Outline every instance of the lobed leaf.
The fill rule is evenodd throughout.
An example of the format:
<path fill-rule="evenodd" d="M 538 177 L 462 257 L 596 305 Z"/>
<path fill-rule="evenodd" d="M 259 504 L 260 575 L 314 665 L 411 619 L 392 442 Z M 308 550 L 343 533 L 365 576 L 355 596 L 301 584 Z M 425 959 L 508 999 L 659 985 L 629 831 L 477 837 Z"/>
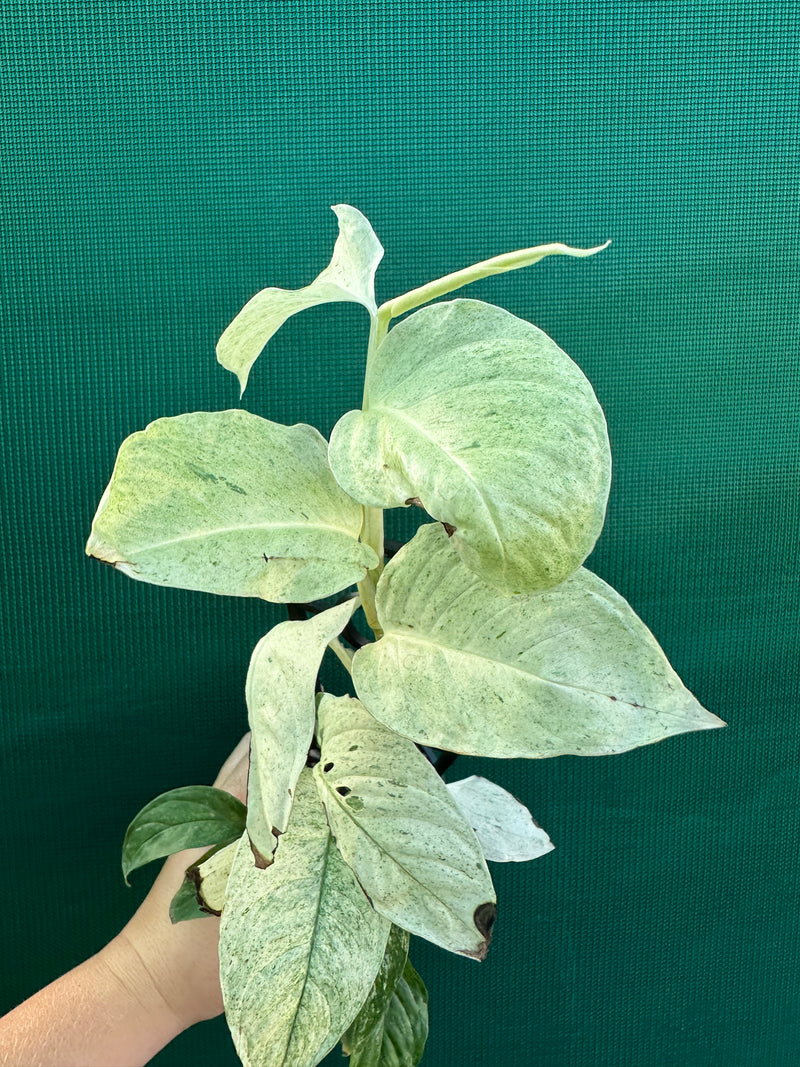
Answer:
<path fill-rule="evenodd" d="M 339 420 L 331 436 L 329 455 L 332 472 L 347 493 L 368 507 L 387 508 L 418 502 L 431 516 L 455 528 L 451 541 L 468 567 L 508 594 L 556 586 L 580 565 L 592 549 L 602 527 L 610 480 L 610 454 L 604 417 L 590 385 L 576 364 L 542 331 L 501 308 L 478 301 L 461 299 L 425 307 L 398 324 L 379 346 L 367 370 L 365 411 L 350 411 Z"/>
<path fill-rule="evenodd" d="M 391 931 L 406 934 L 405 952 L 396 951 L 391 959 L 388 946 L 384 962 L 365 1005 L 343 1039 L 343 1050 L 350 1055 L 349 1067 L 416 1067 L 422 1057 L 428 1033 L 427 989 L 407 957 L 407 934 L 394 926 Z"/>
<path fill-rule="evenodd" d="M 131 872 L 147 863 L 186 849 L 230 842 L 239 837 L 245 828 L 246 808 L 238 799 L 227 792 L 210 786 L 199 785 L 179 787 L 162 794 L 144 806 L 128 826 L 123 843 L 122 868 L 126 883 Z"/>
<path fill-rule="evenodd" d="M 286 830 L 297 780 L 306 762 L 315 724 L 315 682 L 326 646 L 342 631 L 359 603 L 356 597 L 304 621 L 287 621 L 276 626 L 258 643 L 252 655 L 246 683 L 246 696 L 251 734 L 250 761 L 248 780 L 247 830 L 261 867 L 270 862 L 280 834 Z"/>
<path fill-rule="evenodd" d="M 493 862 L 528 861 L 550 852 L 554 847 L 546 832 L 535 823 L 528 809 L 510 793 L 495 783 L 482 777 L 474 775 L 448 784 L 447 787 L 461 812 L 478 837 L 486 859 Z"/>
<path fill-rule="evenodd" d="M 704 709 L 683 685 L 650 632 L 620 595 L 591 572 L 581 569 L 557 587 L 532 595 L 507 597 L 472 573 L 461 561 L 440 524 L 423 526 L 385 568 L 376 590 L 376 612 L 385 637 L 355 652 L 352 677 L 360 700 L 380 722 L 415 741 L 456 752 L 497 757 L 545 757 L 565 754 L 602 755 L 621 752 L 674 734 L 723 726 L 722 721 Z"/>
<path fill-rule="evenodd" d="M 341 1037 L 366 999 L 383 958 L 391 924 L 374 911 L 335 846 L 309 770 L 302 771 L 289 825 L 270 868 L 254 868 L 246 834 L 239 843 L 228 883 L 220 930 L 220 977 L 228 1025 L 244 1067 L 314 1067 Z"/>
<path fill-rule="evenodd" d="M 109 563 L 134 578 L 148 582 L 234 596 L 255 596 L 277 602 L 306 601 L 330 595 L 362 579 L 377 562 L 372 548 L 358 541 L 363 511 L 336 483 L 328 466 L 325 439 L 312 427 L 302 424 L 286 427 L 241 410 L 193 413 L 157 420 L 122 444 L 112 477 L 100 503 L 86 550 L 88 554 Z"/>
<path fill-rule="evenodd" d="M 358 700 L 324 694 L 317 710 L 320 760 L 313 770 L 337 845 L 376 910 L 401 927 L 451 951 L 481 960 L 487 954 L 496 910 L 494 889 L 478 842 L 437 773 L 414 745 L 374 720 Z"/>
<path fill-rule="evenodd" d="M 343 203 L 332 208 L 338 219 L 339 233 L 330 263 L 310 285 L 297 290 L 266 288 L 251 298 L 225 330 L 217 344 L 217 357 L 222 366 L 236 374 L 244 392 L 251 367 L 269 340 L 288 318 L 302 310 L 322 303 L 343 301 L 361 303 L 375 317 L 374 276 L 384 251 L 369 222 L 361 212 Z"/>

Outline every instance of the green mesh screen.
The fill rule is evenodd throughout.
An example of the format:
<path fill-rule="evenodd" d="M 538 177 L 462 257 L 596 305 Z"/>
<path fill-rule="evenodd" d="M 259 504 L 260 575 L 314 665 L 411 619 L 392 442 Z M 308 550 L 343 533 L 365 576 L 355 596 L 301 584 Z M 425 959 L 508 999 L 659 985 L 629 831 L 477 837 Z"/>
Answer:
<path fill-rule="evenodd" d="M 431 992 L 431 1036 L 424 1064 L 560 1067 L 794 1067 L 800 1057 L 797 690 L 798 366 L 798 6 L 785 0 L 695 2 L 379 0 L 256 3 L 249 0 L 7 0 L 3 10 L 3 380 L 2 787 L 4 1010 L 101 947 L 125 922 L 150 884 L 144 871 L 126 889 L 118 865 L 127 820 L 161 790 L 210 780 L 246 727 L 243 684 L 252 645 L 282 615 L 277 607 L 138 585 L 83 557 L 83 542 L 121 439 L 158 416 L 238 405 L 237 382 L 214 363 L 214 341 L 244 301 L 265 284 L 303 286 L 327 263 L 337 228 L 329 204 L 351 202 L 367 214 L 388 251 L 378 276 L 379 300 L 496 252 L 556 239 L 586 247 L 613 237 L 610 250 L 588 261 L 556 260 L 475 286 L 466 294 L 499 303 L 543 328 L 585 369 L 607 413 L 616 467 L 606 528 L 589 565 L 624 595 L 653 630 L 688 687 L 730 727 L 603 759 L 499 762 L 459 759 L 458 773 L 486 772 L 526 802 L 558 848 L 534 864 L 494 866 L 501 910 L 490 958 L 480 966 L 415 941 L 411 953 Z M 281 422 L 310 421 L 327 433 L 340 413 L 359 403 L 366 316 L 356 305 L 319 307 L 289 322 L 254 369 L 243 406 Z M 223 1020 L 189 1031 L 154 1061 L 161 1065 L 237 1063 Z"/>

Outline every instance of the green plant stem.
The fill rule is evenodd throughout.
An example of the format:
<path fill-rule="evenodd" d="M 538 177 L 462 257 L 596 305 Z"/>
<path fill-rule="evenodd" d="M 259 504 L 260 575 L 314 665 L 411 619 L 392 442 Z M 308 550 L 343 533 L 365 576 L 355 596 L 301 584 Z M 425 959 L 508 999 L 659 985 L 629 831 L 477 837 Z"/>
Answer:
<path fill-rule="evenodd" d="M 339 638 L 334 638 L 328 646 L 337 657 L 349 673 L 351 673 L 352 661 L 354 653 L 347 649 L 342 643 Z"/>
<path fill-rule="evenodd" d="M 385 318 L 387 325 L 389 320 L 430 301 L 482 278 L 528 266 L 549 255 L 556 254 L 583 257 L 592 255 L 606 248 L 610 242 L 590 249 L 575 249 L 560 243 L 556 243 L 518 250 L 496 256 L 430 282 L 384 303 L 378 310 L 378 322 Z"/>
<path fill-rule="evenodd" d="M 364 579 L 357 585 L 362 606 L 369 625 L 378 640 L 383 634 L 377 616 L 375 608 L 375 590 L 384 566 L 384 538 L 383 515 L 382 509 L 365 507 L 361 536 L 361 540 L 372 547 L 378 558 L 378 566 L 367 573 Z"/>

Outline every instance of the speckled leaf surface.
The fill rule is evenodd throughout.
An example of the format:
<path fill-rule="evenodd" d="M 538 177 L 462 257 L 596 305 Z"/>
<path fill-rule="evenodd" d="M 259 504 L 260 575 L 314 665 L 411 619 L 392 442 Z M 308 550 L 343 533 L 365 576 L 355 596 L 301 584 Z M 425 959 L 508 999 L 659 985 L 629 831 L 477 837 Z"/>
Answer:
<path fill-rule="evenodd" d="M 601 755 L 620 752 L 676 734 L 722 726 L 721 720 L 703 708 L 683 685 L 649 630 L 617 592 L 583 567 L 556 588 L 527 596 L 505 597 L 463 565 L 439 523 L 422 527 L 385 568 L 377 589 L 376 609 L 385 637 L 357 651 L 353 663 L 353 679 L 360 698 L 375 717 L 406 737 L 450 751 L 497 757 L 544 757 L 564 754 Z"/>
<path fill-rule="evenodd" d="M 347 412 L 333 430 L 329 452 L 332 471 L 348 493 L 365 505 L 382 508 L 401 506 L 416 498 L 432 517 L 454 526 L 453 542 L 468 567 L 508 594 L 555 586 L 580 565 L 591 550 L 601 530 L 610 483 L 610 454 L 604 417 L 590 385 L 577 365 L 542 331 L 501 308 L 475 300 L 455 300 L 426 307 L 400 322 L 384 339 L 367 369 L 367 410 Z"/>
<path fill-rule="evenodd" d="M 298 290 L 288 290 L 272 287 L 262 290 L 250 299 L 225 330 L 217 344 L 217 358 L 223 366 L 237 375 L 243 392 L 252 366 L 269 340 L 289 317 L 307 308 L 324 303 L 341 301 L 362 303 L 373 317 L 376 311 L 374 293 L 374 278 L 376 269 L 383 255 L 383 249 L 369 222 L 360 211 L 348 205 L 333 206 L 339 225 L 339 233 L 330 263 L 312 283 Z"/>
<path fill-rule="evenodd" d="M 306 601 L 330 595 L 360 580 L 376 560 L 373 550 L 358 541 L 363 511 L 336 483 L 328 467 L 325 440 L 315 428 L 302 424 L 286 427 L 236 409 L 218 412 L 201 412 L 160 419 L 128 438 L 121 446 L 112 477 L 100 503 L 86 550 L 88 554 L 109 563 L 130 576 L 148 582 L 227 595 L 260 597 L 275 602 Z"/>
<path fill-rule="evenodd" d="M 509 792 L 490 780 L 473 775 L 467 778 L 449 783 L 447 787 L 463 815 L 475 832 L 487 860 L 497 862 L 528 861 L 550 852 L 554 847 L 546 832 L 535 823 L 528 809 Z"/>
<path fill-rule="evenodd" d="M 336 847 L 309 771 L 302 772 L 289 826 L 272 865 L 264 870 L 254 867 L 246 835 L 239 843 L 228 883 L 220 934 L 220 978 L 228 1023 L 237 1052 L 246 1067 L 313 1067 L 326 1055 L 351 1023 L 368 994 L 382 961 L 391 924 L 373 910 Z"/>
<path fill-rule="evenodd" d="M 495 912 L 495 894 L 479 843 L 438 775 L 415 745 L 379 724 L 356 699 L 326 695 L 320 701 L 317 714 L 321 758 L 313 770 L 336 843 L 376 909 L 399 926 L 453 952 L 483 960 L 488 949 Z"/>
<path fill-rule="evenodd" d="M 252 655 L 246 682 L 246 696 L 251 737 L 248 785 L 247 829 L 253 844 L 262 857 L 259 862 L 270 862 L 277 842 L 276 833 L 283 833 L 287 828 L 297 780 L 305 764 L 313 735 L 315 719 L 315 681 L 328 642 L 341 633 L 359 602 L 354 598 L 304 621 L 289 621 L 279 624 L 261 639 Z"/>

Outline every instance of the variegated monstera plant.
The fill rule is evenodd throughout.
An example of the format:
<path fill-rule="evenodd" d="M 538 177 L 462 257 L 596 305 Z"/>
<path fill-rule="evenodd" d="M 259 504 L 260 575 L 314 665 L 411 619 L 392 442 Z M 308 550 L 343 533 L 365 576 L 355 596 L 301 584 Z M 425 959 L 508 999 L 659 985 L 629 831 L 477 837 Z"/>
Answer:
<path fill-rule="evenodd" d="M 601 530 L 610 481 L 609 445 L 602 411 L 584 374 L 543 331 L 496 306 L 466 298 L 420 306 L 485 276 L 526 266 L 550 254 L 593 255 L 557 243 L 497 256 L 376 306 L 373 276 L 384 251 L 365 217 L 351 206 L 336 206 L 339 234 L 329 266 L 303 290 L 263 289 L 247 303 L 219 340 L 218 360 L 245 385 L 251 366 L 281 323 L 304 308 L 331 301 L 361 302 L 371 316 L 363 404 L 338 420 L 329 443 L 310 425 L 281 426 L 240 409 L 159 419 L 125 441 L 93 524 L 87 552 L 141 581 L 308 607 L 269 631 L 253 651 L 246 690 L 252 736 L 246 808 L 226 793 L 203 786 L 176 789 L 151 802 L 131 824 L 124 844 L 123 871 L 187 847 L 218 843 L 190 870 L 171 907 L 175 921 L 221 912 L 220 969 L 227 1018 L 240 1059 L 253 1067 L 313 1067 L 340 1039 L 353 1067 L 415 1067 L 427 1034 L 426 990 L 408 960 L 409 932 L 478 961 L 488 952 L 496 899 L 486 861 L 532 859 L 553 847 L 522 805 L 489 780 L 473 777 L 444 786 L 431 749 L 501 758 L 615 754 L 678 733 L 723 725 L 685 689 L 649 631 L 619 594 L 582 566 Z M 383 510 L 414 504 L 431 519 L 393 555 L 384 546 Z M 326 649 L 332 649 L 350 673 L 354 695 L 317 694 L 317 674 Z M 360 606 L 372 634 L 366 638 L 351 618 Z"/>

